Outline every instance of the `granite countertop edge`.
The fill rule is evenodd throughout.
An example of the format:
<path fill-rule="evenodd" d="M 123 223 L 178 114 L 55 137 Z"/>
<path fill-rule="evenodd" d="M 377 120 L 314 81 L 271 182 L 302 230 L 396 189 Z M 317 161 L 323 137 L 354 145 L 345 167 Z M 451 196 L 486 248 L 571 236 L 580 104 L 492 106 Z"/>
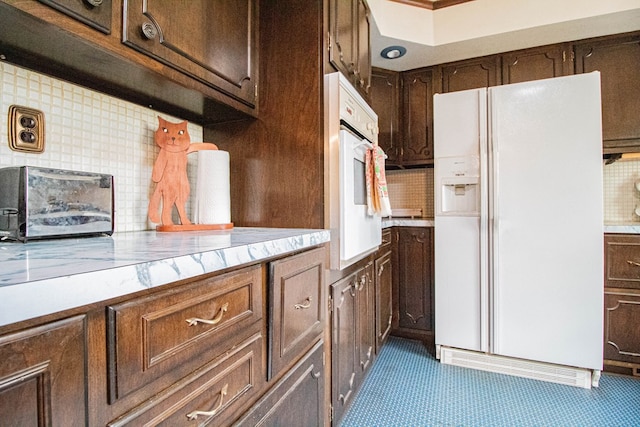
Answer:
<path fill-rule="evenodd" d="M 330 230 L 315 229 L 236 228 L 230 231 L 162 233 L 151 231 L 116 233 L 112 236 L 52 240 L 23 243 L 0 242 L 0 263 L 4 268 L 0 277 L 0 326 L 6 325 L 131 294 L 181 280 L 226 269 L 255 263 L 330 242 Z"/>

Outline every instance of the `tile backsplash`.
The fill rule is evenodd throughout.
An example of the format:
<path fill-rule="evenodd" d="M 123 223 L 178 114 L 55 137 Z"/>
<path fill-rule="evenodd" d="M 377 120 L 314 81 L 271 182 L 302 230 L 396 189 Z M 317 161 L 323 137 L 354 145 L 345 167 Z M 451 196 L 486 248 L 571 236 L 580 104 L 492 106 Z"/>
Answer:
<path fill-rule="evenodd" d="M 640 216 L 635 214 L 636 206 L 640 206 L 640 192 L 636 190 L 634 185 L 636 181 L 640 181 L 640 160 L 632 160 L 628 161 L 619 161 L 609 165 L 603 165 L 603 200 L 604 224 L 617 224 L 640 223 Z M 416 169 L 387 171 L 386 175 L 388 183 L 389 193 L 392 208 L 422 208 L 424 217 L 434 217 L 434 187 L 433 168 L 428 169 Z"/>
<path fill-rule="evenodd" d="M 29 165 L 110 174 L 114 176 L 115 190 L 115 232 L 147 230 L 154 226 L 147 219 L 148 200 L 153 188 L 150 174 L 159 149 L 154 142 L 154 133 L 158 126 L 158 115 L 174 123 L 182 120 L 79 86 L 0 61 L 0 167 Z M 45 148 L 42 154 L 11 151 L 8 144 L 8 110 L 11 105 L 19 105 L 41 110 L 45 117 Z M 202 142 L 202 126 L 189 123 L 188 131 L 193 142 Z M 194 165 L 197 159 L 189 157 L 189 172 L 191 180 L 195 174 Z M 190 203 L 186 209 L 190 213 Z"/>
<path fill-rule="evenodd" d="M 27 165 L 113 174 L 115 183 L 116 232 L 147 230 L 153 226 L 147 219 L 147 204 L 153 188 L 151 172 L 158 150 L 153 139 L 157 124 L 158 112 L 76 85 L 0 61 L 0 167 Z M 634 183 L 640 180 L 640 160 L 617 162 L 603 167 L 604 189 L 604 218 L 606 224 L 640 223 L 640 217 L 633 212 L 640 203 L 640 192 L 635 190 Z M 434 217 L 434 195 L 433 168 L 386 171 L 392 208 L 420 208 L 425 217 Z M 42 154 L 14 152 L 8 147 L 8 110 L 11 105 L 20 105 L 44 111 L 46 148 Z M 193 142 L 202 142 L 202 126 L 190 123 L 188 129 Z M 196 158 L 189 157 L 190 181 L 194 182 Z M 160 114 L 165 119 L 176 122 L 182 119 Z M 190 216 L 191 202 L 186 207 Z"/>

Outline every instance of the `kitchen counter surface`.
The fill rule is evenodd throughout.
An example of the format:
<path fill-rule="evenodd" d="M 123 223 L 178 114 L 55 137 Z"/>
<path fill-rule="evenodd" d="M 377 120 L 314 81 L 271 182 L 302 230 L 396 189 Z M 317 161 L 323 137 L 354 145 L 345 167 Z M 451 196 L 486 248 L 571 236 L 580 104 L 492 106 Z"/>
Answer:
<path fill-rule="evenodd" d="M 329 230 L 254 228 L 236 228 L 230 231 L 212 231 L 159 233 L 154 231 L 117 233 L 110 237 L 97 237 L 36 241 L 26 243 L 0 242 L 0 326 L 133 293 L 165 284 L 245 264 L 259 262 L 274 257 L 328 242 L 330 238 Z"/>
<path fill-rule="evenodd" d="M 640 234 L 640 223 L 628 223 L 624 224 L 605 224 L 604 228 L 604 232 L 607 233 L 633 234 Z"/>
<path fill-rule="evenodd" d="M 382 218 L 382 229 L 387 228 L 395 226 L 423 227 L 434 227 L 434 218 L 397 218 L 391 217 L 389 218 Z"/>

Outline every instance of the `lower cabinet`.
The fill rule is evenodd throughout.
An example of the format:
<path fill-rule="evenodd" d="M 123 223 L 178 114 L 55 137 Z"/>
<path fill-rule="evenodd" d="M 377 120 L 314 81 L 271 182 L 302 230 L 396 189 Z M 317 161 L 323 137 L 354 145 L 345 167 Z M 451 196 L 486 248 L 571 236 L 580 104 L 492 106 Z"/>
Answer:
<path fill-rule="evenodd" d="M 640 235 L 614 234 L 605 234 L 605 277 L 604 300 L 604 335 L 603 340 L 604 354 L 604 370 L 612 372 L 640 377 Z"/>
<path fill-rule="evenodd" d="M 266 426 L 323 426 L 325 422 L 324 387 L 324 344 L 321 340 L 264 396 L 234 425 L 243 427 Z"/>
<path fill-rule="evenodd" d="M 427 227 L 396 227 L 393 232 L 395 245 L 396 271 L 394 283 L 394 314 L 392 334 L 421 340 L 427 343 L 433 342 L 434 336 L 434 287 L 433 254 L 433 228 Z"/>
<path fill-rule="evenodd" d="M 241 424 L 323 426 L 328 413 L 324 384 L 325 378 L 324 326 L 326 321 L 325 248 L 319 247 L 268 262 L 170 284 L 155 291 L 89 308 L 82 314 L 51 322 L 38 326 L 28 323 L 22 331 L 19 324 L 11 325 L 0 338 L 0 426 L 83 426 L 87 425 L 128 426 L 148 425 L 175 426 L 209 425 L 228 426 L 242 419 Z M 373 332 L 368 346 L 373 349 Z"/>
<path fill-rule="evenodd" d="M 333 425 L 337 425 L 346 410 L 350 405 L 357 390 L 362 383 L 374 360 L 376 352 L 376 288 L 373 267 L 373 259 L 366 259 L 364 264 L 359 267 L 352 273 L 331 285 L 331 332 L 332 400 L 331 405 Z"/>
<path fill-rule="evenodd" d="M 0 425 L 7 426 L 86 426 L 85 387 L 86 325 L 85 316 L 77 316 L 0 337 Z"/>
<path fill-rule="evenodd" d="M 375 303 L 376 311 L 375 316 L 376 330 L 376 354 L 379 352 L 391 329 L 392 321 L 392 288 L 394 268 L 392 260 L 392 246 L 391 229 L 383 229 L 382 236 L 382 243 L 374 258 L 375 292 L 376 301 Z"/>

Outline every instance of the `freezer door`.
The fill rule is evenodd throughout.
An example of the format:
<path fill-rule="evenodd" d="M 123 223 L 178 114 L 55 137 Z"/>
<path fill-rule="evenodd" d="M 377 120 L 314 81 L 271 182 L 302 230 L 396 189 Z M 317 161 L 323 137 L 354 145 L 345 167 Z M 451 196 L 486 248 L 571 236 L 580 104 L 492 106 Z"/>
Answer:
<path fill-rule="evenodd" d="M 487 202 L 486 89 L 480 89 L 434 96 L 434 180 L 436 200 L 435 233 L 435 344 L 479 351 L 488 351 L 488 250 Z"/>
<path fill-rule="evenodd" d="M 491 237 L 493 256 L 491 273 L 493 277 L 493 349 L 496 354 L 600 370 L 602 366 L 603 292 L 603 234 L 601 124 L 599 72 L 491 88 L 489 92 L 491 155 L 493 191 L 490 205 L 493 224 Z"/>

